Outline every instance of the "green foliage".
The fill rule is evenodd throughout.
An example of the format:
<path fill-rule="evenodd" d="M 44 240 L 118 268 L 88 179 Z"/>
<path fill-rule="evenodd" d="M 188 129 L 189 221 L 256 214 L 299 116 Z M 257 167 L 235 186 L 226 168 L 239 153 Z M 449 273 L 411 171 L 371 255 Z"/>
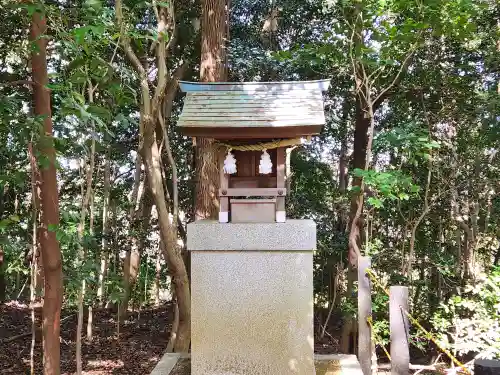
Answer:
<path fill-rule="evenodd" d="M 500 358 L 500 267 L 492 270 L 490 274 L 482 276 L 475 285 L 468 285 L 464 290 L 464 294 L 451 297 L 448 301 L 443 303 L 433 317 L 433 323 L 440 335 L 441 342 L 454 352 L 461 355 L 468 354 L 473 354 L 481 358 Z"/>
<path fill-rule="evenodd" d="M 273 41 L 262 34 L 262 23 L 269 13 L 269 0 L 232 0 L 229 14 L 231 34 L 227 45 L 229 81 L 332 79 L 330 90 L 324 94 L 326 123 L 322 134 L 309 145 L 293 150 L 291 185 L 286 199 L 288 217 L 313 219 L 317 226 L 317 250 L 314 255 L 314 289 L 317 306 L 329 306 L 335 294 L 343 317 L 356 316 L 355 291 L 346 292 L 346 271 L 349 221 L 354 178 L 363 178 L 366 201 L 362 217 L 361 252 L 372 257 L 373 268 L 390 284 L 407 284 L 411 289 L 412 311 L 423 322 L 431 321 L 449 348 L 461 355 L 470 352 L 498 357 L 498 270 L 489 271 L 499 256 L 500 200 L 498 196 L 500 131 L 498 84 L 498 5 L 491 1 L 350 0 L 322 1 L 285 0 L 279 2 L 278 30 Z M 109 264 L 105 285 L 105 302 L 119 303 L 123 297 L 123 260 L 133 241 L 143 234 L 130 216 L 137 202 L 130 202 L 139 140 L 139 84 L 119 43 L 125 35 L 147 69 L 150 82 L 156 81 L 156 59 L 145 57 L 159 37 L 153 3 L 128 1 L 124 5 L 127 35 L 116 25 L 113 4 L 98 0 L 86 0 L 78 3 L 44 2 L 7 5 L 0 1 L 0 11 L 6 15 L 0 28 L 0 154 L 0 244 L 5 254 L 2 271 L 7 280 L 9 297 L 16 297 L 29 273 L 33 225 L 30 164 L 26 146 L 32 141 L 40 169 L 47 167 L 49 161 L 35 150 L 48 140 L 40 135 L 43 117 L 32 114 L 32 91 L 25 85 L 9 85 L 2 82 L 29 80 L 29 60 L 33 47 L 26 37 L 32 13 L 43 9 L 49 28 L 49 81 L 58 164 L 60 224 L 48 229 L 55 232 L 62 250 L 66 306 L 75 306 L 82 279 L 87 282 L 86 304 L 96 300 L 101 257 L 106 250 Z M 360 146 L 352 142 L 358 120 L 366 117 L 366 108 L 358 108 L 353 64 L 366 70 L 375 96 L 399 78 L 375 113 L 375 136 L 369 170 L 351 168 Z M 190 61 L 184 80 L 198 80 L 201 42 L 195 25 L 200 16 L 198 3 L 177 1 L 176 6 L 177 39 L 169 52 L 167 67 L 171 73 L 183 59 Z M 178 169 L 179 199 L 184 224 L 193 220 L 194 158 L 191 140 L 179 133 L 176 123 L 184 98 L 177 94 L 167 123 L 171 145 Z M 153 217 L 141 257 L 139 276 L 130 299 L 136 306 L 150 303 L 155 276 L 158 224 Z M 84 179 L 92 142 L 96 144 L 96 164 L 92 181 L 93 212 L 87 212 L 83 237 L 78 235 Z M 387 299 L 383 294 L 373 293 L 374 329 L 382 344 L 388 344 Z M 463 276 L 465 246 L 474 246 L 477 267 L 490 276 L 475 283 Z M 110 164 L 110 234 L 103 229 L 105 161 Z M 413 273 L 404 275 L 413 227 Z M 171 190 L 171 171 L 163 154 L 165 186 Z M 428 341 L 413 332 L 413 344 L 426 351 Z M 161 288 L 167 288 L 168 271 L 163 264 L 159 275 Z M 475 235 L 472 242 L 464 226 Z M 87 259 L 78 258 L 83 247 Z M 339 283 L 335 292 L 333 286 L 337 275 Z M 169 6 L 167 2 L 156 2 L 157 6 Z"/>
<path fill-rule="evenodd" d="M 417 166 L 421 163 L 430 159 L 433 152 L 440 148 L 440 143 L 430 138 L 428 130 L 424 130 L 421 125 L 413 123 L 406 126 L 401 126 L 379 133 L 374 139 L 374 151 L 378 153 L 389 152 L 396 158 L 402 158 L 407 163 Z"/>
<path fill-rule="evenodd" d="M 370 188 L 375 195 L 367 199 L 368 204 L 376 208 L 382 208 L 385 200 L 407 200 L 420 191 L 420 187 L 412 182 L 412 178 L 406 175 L 401 171 L 378 172 L 373 170 L 354 169 L 354 176 L 362 178 L 366 186 Z M 351 190 L 355 192 L 359 191 L 359 187 L 353 187 Z"/>

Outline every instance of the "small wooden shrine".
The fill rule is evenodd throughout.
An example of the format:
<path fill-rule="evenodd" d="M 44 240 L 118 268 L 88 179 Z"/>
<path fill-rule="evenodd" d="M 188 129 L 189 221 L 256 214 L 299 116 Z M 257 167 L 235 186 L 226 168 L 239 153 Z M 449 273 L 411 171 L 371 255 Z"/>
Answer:
<path fill-rule="evenodd" d="M 319 134 L 325 122 L 322 92 L 328 90 L 329 80 L 317 81 L 283 82 L 207 83 L 180 82 L 181 90 L 187 93 L 178 123 L 184 135 L 195 137 L 204 137 L 216 139 L 220 146 L 219 160 L 220 170 L 220 187 L 219 194 L 220 204 L 219 221 L 223 223 L 229 222 L 286 222 L 285 203 L 286 190 L 285 161 L 287 148 L 302 143 L 311 136 Z"/>

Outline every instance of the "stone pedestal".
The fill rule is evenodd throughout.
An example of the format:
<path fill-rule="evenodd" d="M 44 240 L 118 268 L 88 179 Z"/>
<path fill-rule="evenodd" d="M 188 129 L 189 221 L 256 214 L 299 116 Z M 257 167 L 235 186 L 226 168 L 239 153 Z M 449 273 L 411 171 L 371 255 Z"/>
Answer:
<path fill-rule="evenodd" d="M 313 314 L 313 251 L 316 246 L 316 226 L 311 220 L 290 220 L 285 223 L 221 223 L 209 221 L 201 221 L 188 225 L 188 248 L 191 252 L 192 327 L 192 375 L 314 375 Z"/>

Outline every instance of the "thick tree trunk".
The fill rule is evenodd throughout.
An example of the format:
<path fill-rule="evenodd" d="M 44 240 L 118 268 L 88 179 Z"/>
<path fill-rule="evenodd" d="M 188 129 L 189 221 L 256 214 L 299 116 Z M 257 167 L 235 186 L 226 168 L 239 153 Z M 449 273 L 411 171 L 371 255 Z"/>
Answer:
<path fill-rule="evenodd" d="M 46 87 L 48 80 L 46 52 L 46 39 L 42 37 L 46 32 L 46 17 L 38 12 L 34 12 L 32 18 L 30 39 L 36 46 L 32 55 L 32 64 L 34 111 L 36 116 L 43 117 L 43 133 L 39 142 L 39 152 L 48 160 L 48 165 L 40 170 L 42 182 L 40 196 L 42 220 L 39 232 L 44 274 L 45 288 L 43 311 L 43 317 L 44 375 L 60 375 L 60 318 L 62 299 L 62 269 L 61 254 L 55 231 L 51 229 L 59 225 L 59 213 L 57 179 L 55 163 L 55 150 L 53 144 L 50 93 Z"/>
<path fill-rule="evenodd" d="M 370 126 L 370 118 L 365 115 L 365 110 L 366 104 L 361 103 L 361 99 L 357 96 L 356 101 L 356 118 L 354 134 L 353 159 L 353 169 L 360 169 L 364 170 L 366 167 L 368 133 Z M 356 218 L 356 213 L 359 210 L 363 211 L 363 195 L 362 194 L 354 194 L 351 200 L 349 223 L 350 233 L 350 237 L 355 238 L 356 242 L 360 245 L 360 237 L 363 230 L 361 217 Z M 349 262 L 355 267 L 357 263 L 357 257 L 356 250 L 352 241 L 349 241 Z M 353 186 L 361 189 L 362 185 L 362 179 L 358 177 L 354 177 L 353 182 Z"/>
<path fill-rule="evenodd" d="M 201 46 L 201 55 L 200 78 L 201 82 L 211 82 L 224 81 L 226 78 L 226 68 L 224 64 L 226 53 L 225 47 L 226 27 L 226 23 L 225 0 L 204 0 L 202 1 Z M 196 143 L 195 176 L 196 180 L 195 195 L 195 216 L 196 220 L 203 219 L 217 219 L 219 206 L 218 199 L 218 187 L 219 175 L 217 161 L 217 151 L 214 146 L 214 140 L 206 138 L 197 138 Z"/>
<path fill-rule="evenodd" d="M 352 241 L 358 242 L 358 249 L 361 244 L 360 237 L 363 229 L 361 218 L 356 218 L 358 209 L 362 211 L 363 197 L 361 194 L 354 194 L 351 200 L 349 223 L 350 232 L 349 236 L 348 257 L 349 262 L 347 280 L 348 278 L 348 286 L 346 290 L 346 297 L 351 299 L 352 286 L 357 274 L 354 269 L 357 263 L 357 250 Z M 362 104 L 359 97 L 356 100 L 356 118 L 354 134 L 353 169 L 365 169 L 368 138 L 368 131 L 370 127 L 370 119 L 365 117 Z M 356 325 L 349 316 L 348 323 L 342 327 L 341 340 L 340 346 L 346 354 L 350 346 L 352 331 Z M 361 189 L 362 180 L 358 177 L 353 178 L 353 185 Z"/>
<path fill-rule="evenodd" d="M 166 44 L 164 39 L 160 38 L 154 46 L 158 70 L 158 79 L 152 99 L 150 93 L 151 89 L 146 70 L 132 48 L 128 37 L 123 37 L 122 44 L 127 56 L 137 73 L 140 81 L 141 95 L 142 102 L 141 107 L 140 130 L 143 137 L 139 148 L 145 164 L 147 178 L 158 214 L 158 220 L 160 228 L 160 238 L 166 244 L 164 254 L 169 271 L 172 277 L 179 308 L 179 325 L 177 337 L 174 349 L 175 352 L 187 352 L 189 348 L 191 329 L 190 294 L 188 278 L 185 266 L 177 240 L 176 229 L 177 224 L 170 221 L 169 208 L 166 202 L 161 157 L 157 142 L 156 135 L 157 122 L 161 121 L 162 115 L 161 110 L 167 86 L 167 79 L 168 73 L 166 63 Z M 175 11 L 171 3 L 169 9 L 163 6 L 159 8 L 157 13 L 159 32 L 168 32 L 168 19 L 175 20 Z M 123 30 L 125 26 L 123 19 L 122 0 L 115 1 L 116 16 L 118 23 Z M 175 21 L 172 26 L 175 32 Z"/>
<path fill-rule="evenodd" d="M 226 68 L 224 64 L 226 55 L 225 40 L 227 36 L 226 21 L 225 0 L 202 0 L 202 16 L 201 31 L 202 35 L 200 76 L 201 81 L 206 82 L 213 82 L 224 81 L 227 76 Z"/>

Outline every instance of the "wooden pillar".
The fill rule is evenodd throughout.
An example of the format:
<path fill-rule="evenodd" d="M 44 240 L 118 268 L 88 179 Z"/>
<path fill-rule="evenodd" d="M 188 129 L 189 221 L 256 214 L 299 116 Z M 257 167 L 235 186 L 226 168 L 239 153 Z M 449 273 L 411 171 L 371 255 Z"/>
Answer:
<path fill-rule="evenodd" d="M 371 261 L 369 257 L 359 257 L 358 264 L 358 357 L 360 365 L 364 375 L 371 375 L 371 357 L 372 353 L 371 328 L 367 321 L 368 318 L 371 317 L 372 312 L 371 299 L 371 283 L 366 270 L 370 268 L 371 264 Z"/>
<path fill-rule="evenodd" d="M 220 195 L 219 198 L 219 223 L 229 223 L 229 197 Z M 229 187 L 229 176 L 224 173 L 224 161 L 226 154 L 222 149 L 219 154 L 220 191 L 226 191 Z"/>
<path fill-rule="evenodd" d="M 276 222 L 286 222 L 285 197 L 285 152 L 285 148 L 280 147 L 276 149 L 277 153 L 277 166 L 276 164 L 277 188 L 283 189 L 282 195 L 279 195 L 279 190 L 276 200 Z"/>
<path fill-rule="evenodd" d="M 409 311 L 408 302 L 408 287 L 402 286 L 390 286 L 390 300 L 389 304 L 390 320 L 390 340 L 391 344 L 390 348 L 391 360 L 391 375 L 408 375 L 410 358 L 409 353 L 409 326 L 408 317 L 404 311 Z"/>

